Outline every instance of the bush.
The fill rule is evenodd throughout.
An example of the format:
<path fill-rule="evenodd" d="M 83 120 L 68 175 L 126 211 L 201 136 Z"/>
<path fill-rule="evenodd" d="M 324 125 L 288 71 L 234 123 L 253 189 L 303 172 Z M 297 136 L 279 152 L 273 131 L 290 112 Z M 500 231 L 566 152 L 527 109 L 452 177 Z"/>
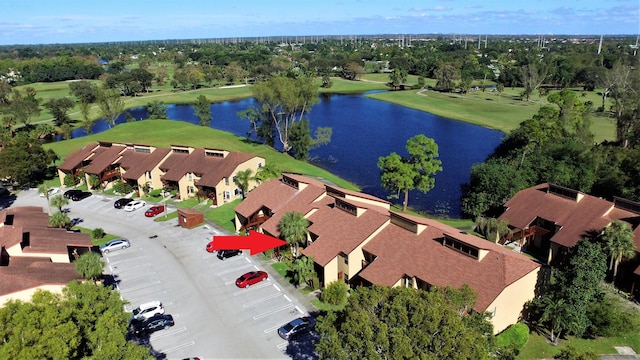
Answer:
<path fill-rule="evenodd" d="M 602 301 L 595 301 L 589 304 L 587 311 L 588 316 L 590 320 L 590 325 L 587 331 L 587 335 L 591 337 L 596 337 L 600 336 L 609 337 L 619 336 L 629 332 L 636 332 L 640 331 L 640 315 L 637 309 L 625 306 L 620 300 L 607 294 Z"/>
<path fill-rule="evenodd" d="M 346 301 L 347 297 L 347 285 L 342 281 L 338 280 L 331 283 L 322 291 L 321 296 L 321 300 L 326 303 L 333 305 L 338 305 Z"/>
<path fill-rule="evenodd" d="M 105 232 L 102 228 L 95 228 L 92 232 L 92 237 L 95 239 L 100 239 L 104 237 L 106 233 Z"/>
<path fill-rule="evenodd" d="M 527 325 L 523 323 L 517 323 L 510 326 L 496 337 L 496 348 L 500 359 L 511 359 L 518 355 L 519 353 L 524 347 L 528 341 L 529 337 L 529 329 Z"/>
<path fill-rule="evenodd" d="M 131 192 L 132 192 L 132 188 L 129 184 L 125 183 L 122 181 L 117 181 L 113 186 L 114 193 L 115 192 L 122 194 L 127 194 Z"/>

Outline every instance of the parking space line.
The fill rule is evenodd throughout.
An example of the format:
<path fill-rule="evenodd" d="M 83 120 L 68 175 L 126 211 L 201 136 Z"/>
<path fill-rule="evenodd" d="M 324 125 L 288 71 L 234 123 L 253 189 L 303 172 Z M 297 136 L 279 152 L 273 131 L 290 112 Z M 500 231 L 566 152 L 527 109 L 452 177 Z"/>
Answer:
<path fill-rule="evenodd" d="M 275 284 L 273 284 L 274 288 L 278 291 L 281 292 L 281 289 Z"/>
<path fill-rule="evenodd" d="M 193 341 L 189 341 L 191 342 L 186 343 L 167 349 L 163 350 L 163 353 L 168 354 L 166 353 L 170 353 L 179 350 L 195 345 L 195 342 Z"/>
<path fill-rule="evenodd" d="M 239 272 L 241 269 L 246 268 L 246 267 L 252 265 L 250 264 L 243 264 L 243 265 L 239 267 L 235 267 L 229 270 L 218 272 L 217 275 L 224 275 L 235 272 Z M 212 267 L 216 265 L 214 264 L 209 266 Z"/>
<path fill-rule="evenodd" d="M 264 333 L 269 333 L 278 329 L 282 326 L 281 325 L 277 325 L 275 326 L 274 326 L 270 328 L 264 330 Z"/>
<path fill-rule="evenodd" d="M 257 315 L 252 318 L 255 320 L 257 320 L 262 318 L 290 308 L 292 307 L 291 304 L 286 304 L 288 305 L 285 305 L 275 309 L 268 312 Z"/>
<path fill-rule="evenodd" d="M 162 338 L 176 334 L 186 331 L 186 327 L 181 327 L 174 330 L 172 327 L 170 330 L 166 330 L 159 334 L 157 332 L 152 334 L 151 337 L 153 337 L 153 339 L 158 339 Z M 157 336 L 155 335 L 158 334 Z"/>
<path fill-rule="evenodd" d="M 127 293 L 143 289 L 157 285 L 161 283 L 161 281 L 158 281 L 160 280 L 145 284 L 144 285 L 132 288 L 128 288 L 124 290 L 121 289 L 121 293 Z"/>
<path fill-rule="evenodd" d="M 279 350 L 282 350 L 288 346 L 288 342 L 284 342 L 279 344 L 276 346 Z"/>
<path fill-rule="evenodd" d="M 136 269 L 142 267 L 150 267 L 151 265 L 151 264 L 147 262 L 147 263 L 135 265 L 130 267 L 128 265 L 126 268 L 127 271 L 134 269 Z M 117 262 L 119 263 L 109 265 L 114 269 L 117 269 L 120 262 Z"/>
<path fill-rule="evenodd" d="M 244 308 L 249 307 L 259 303 L 265 301 L 281 296 L 281 294 L 277 293 L 270 295 L 250 302 L 243 305 Z"/>

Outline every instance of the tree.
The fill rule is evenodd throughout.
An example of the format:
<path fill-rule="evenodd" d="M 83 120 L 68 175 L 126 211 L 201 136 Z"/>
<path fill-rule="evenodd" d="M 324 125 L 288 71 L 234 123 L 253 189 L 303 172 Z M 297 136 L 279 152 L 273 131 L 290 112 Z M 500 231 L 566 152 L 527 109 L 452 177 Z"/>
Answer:
<path fill-rule="evenodd" d="M 344 67 L 342 71 L 342 77 L 347 80 L 359 80 L 364 73 L 365 73 L 364 69 L 359 63 L 355 62 L 348 62 Z"/>
<path fill-rule="evenodd" d="M 38 189 L 39 193 L 44 195 L 47 201 L 49 215 L 51 215 L 50 193 L 50 187 L 45 183 L 38 185 Z"/>
<path fill-rule="evenodd" d="M 101 185 L 101 181 L 99 176 L 95 174 L 90 174 L 88 180 L 88 185 L 89 189 L 95 189 L 100 187 Z"/>
<path fill-rule="evenodd" d="M 95 283 L 99 279 L 103 276 L 102 275 L 105 263 L 104 262 L 99 254 L 94 252 L 88 252 L 81 255 L 74 263 L 74 268 L 77 273 L 85 279 L 91 280 Z"/>
<path fill-rule="evenodd" d="M 403 212 L 406 212 L 408 205 L 408 192 L 416 188 L 425 194 L 435 186 L 435 180 L 432 176 L 442 170 L 441 161 L 436 159 L 438 156 L 438 147 L 434 140 L 423 135 L 416 135 L 408 140 L 406 146 L 408 157 L 402 157 L 395 152 L 386 157 L 379 158 L 378 167 L 381 171 L 381 177 L 382 187 L 397 194 L 388 196 L 391 198 L 397 198 L 399 192 L 404 192 Z"/>
<path fill-rule="evenodd" d="M 292 276 L 293 283 L 296 287 L 304 283 L 306 283 L 311 279 L 315 272 L 314 267 L 314 262 L 312 257 L 301 256 L 301 257 L 294 259 L 290 265 L 290 269 Z"/>
<path fill-rule="evenodd" d="M 94 124 L 94 120 L 90 118 L 90 114 L 91 106 L 89 103 L 83 102 L 81 102 L 78 104 L 82 118 L 82 126 L 84 129 L 87 135 L 91 135 L 92 131 L 92 128 Z"/>
<path fill-rule="evenodd" d="M 51 99 L 43 105 L 50 111 L 50 112 L 54 117 L 54 125 L 59 126 L 66 124 L 70 121 L 67 112 L 75 106 L 75 103 L 70 98 L 66 97 L 56 98 Z"/>
<path fill-rule="evenodd" d="M 110 127 L 115 126 L 115 122 L 119 115 L 123 112 L 124 108 L 124 102 L 120 95 L 119 91 L 112 89 L 102 88 L 98 90 L 98 95 L 96 100 L 102 116 L 106 119 Z"/>
<path fill-rule="evenodd" d="M 24 95 L 18 90 L 14 88 L 12 99 L 8 111 L 14 116 L 16 120 L 21 121 L 25 126 L 29 126 L 32 118 L 40 115 L 41 111 L 39 105 L 40 101 L 35 96 L 36 94 L 33 88 L 25 88 L 26 95 Z"/>
<path fill-rule="evenodd" d="M 405 83 L 408 75 L 406 70 L 398 68 L 395 68 L 389 75 L 389 85 L 395 90 L 399 89 L 403 83 Z"/>
<path fill-rule="evenodd" d="M 244 199 L 248 190 L 249 186 L 249 182 L 251 179 L 252 169 L 247 169 L 243 171 L 239 171 L 233 179 L 234 183 L 238 186 L 241 191 L 242 197 Z"/>
<path fill-rule="evenodd" d="M 348 289 L 347 284 L 341 280 L 337 280 L 332 282 L 325 286 L 321 293 L 321 300 L 326 303 L 333 305 L 339 305 L 346 301 L 348 296 Z"/>
<path fill-rule="evenodd" d="M 97 101 L 98 87 L 94 84 L 85 80 L 80 81 L 76 81 L 69 83 L 70 94 L 74 96 L 78 99 L 80 103 L 91 104 Z"/>
<path fill-rule="evenodd" d="M 634 242 L 634 237 L 633 230 L 628 223 L 618 220 L 613 220 L 610 225 L 605 228 L 602 234 L 602 239 L 604 242 L 604 249 L 610 258 L 609 271 L 613 270 L 613 282 L 615 282 L 619 265 L 622 259 L 626 258 L 630 259 L 634 257 L 636 253 L 636 246 Z"/>
<path fill-rule="evenodd" d="M 374 287 L 361 287 L 352 292 L 344 309 L 337 312 L 330 312 L 319 318 L 316 327 L 320 339 L 316 346 L 320 359 L 402 359 L 411 358 L 434 359 L 488 359 L 490 348 L 489 338 L 494 334 L 481 332 L 480 328 L 491 328 L 490 324 L 483 326 L 468 324 L 465 317 L 459 315 L 459 309 L 447 302 L 446 294 L 435 287 L 429 291 L 417 290 L 409 288 L 372 286 Z"/>
<path fill-rule="evenodd" d="M 74 281 L 68 284 L 60 295 L 38 289 L 29 302 L 13 300 L 7 302 L 0 310 L 0 315 L 3 325 L 0 331 L 0 336 L 3 340 L 3 344 L 0 348 L 0 359 L 76 359 L 93 358 L 123 360 L 128 359 L 152 359 L 148 348 L 126 339 L 128 319 L 130 315 L 124 311 L 124 301 L 120 298 L 119 293 L 109 287 L 97 286 L 91 282 L 79 283 Z"/>
<path fill-rule="evenodd" d="M 550 339 L 554 344 L 557 343 L 557 339 L 561 337 L 562 331 L 566 330 L 568 325 L 567 320 L 567 307 L 563 299 L 555 299 L 549 296 L 550 297 L 543 297 L 544 309 L 540 322 L 544 323 L 549 321 L 550 325 Z"/>
<path fill-rule="evenodd" d="M 283 152 L 288 152 L 291 148 L 289 141 L 291 127 L 296 123 L 302 120 L 318 100 L 317 93 L 318 87 L 312 78 L 303 76 L 298 78 L 280 77 L 275 77 L 270 79 L 266 82 L 257 84 L 253 87 L 253 93 L 261 109 L 259 113 L 267 118 L 260 121 L 271 125 L 270 130 L 275 131 L 283 145 Z"/>
<path fill-rule="evenodd" d="M 49 222 L 52 227 L 59 228 L 65 228 L 69 225 L 71 220 L 70 219 L 66 213 L 61 212 L 57 212 L 50 216 L 49 221 Z"/>
<path fill-rule="evenodd" d="M 224 73 L 228 83 L 232 84 L 246 76 L 247 72 L 237 61 L 233 61 L 226 66 L 224 70 Z"/>
<path fill-rule="evenodd" d="M 162 101 L 154 100 L 146 105 L 147 112 L 149 113 L 149 119 L 168 119 L 166 112 L 168 108 Z"/>
<path fill-rule="evenodd" d="M 524 88 L 523 92 L 524 92 L 525 101 L 529 101 L 530 95 L 543 83 L 547 76 L 546 68 L 541 67 L 534 64 L 530 64 L 522 66 L 521 70 L 521 74 L 520 82 Z"/>
<path fill-rule="evenodd" d="M 41 142 L 24 136 L 16 136 L 0 153 L 0 178 L 10 178 L 13 183 L 20 185 L 27 184 L 36 172 L 44 172 L 49 162 L 49 158 L 42 146 Z"/>
<path fill-rule="evenodd" d="M 69 200 L 62 195 L 56 195 L 52 197 L 50 201 L 51 205 L 57 208 L 59 212 L 62 212 L 62 208 L 66 205 L 69 204 Z"/>
<path fill-rule="evenodd" d="M 484 236 L 488 240 L 495 243 L 511 232 L 508 221 L 506 220 L 501 220 L 494 218 L 489 218 L 481 216 L 477 216 L 475 223 L 475 231 Z"/>
<path fill-rule="evenodd" d="M 281 176 L 281 172 L 277 164 L 272 162 L 269 162 L 258 168 L 254 179 L 260 183 L 265 182 L 269 180 L 278 178 Z"/>
<path fill-rule="evenodd" d="M 281 236 L 290 245 L 294 258 L 298 258 L 298 249 L 300 244 L 306 244 L 309 224 L 309 221 L 304 216 L 304 214 L 293 211 L 284 214 L 280 220 L 278 226 Z"/>
<path fill-rule="evenodd" d="M 209 100 L 204 95 L 200 95 L 197 99 L 195 104 L 192 106 L 195 112 L 195 113 L 199 120 L 199 124 L 202 126 L 209 126 L 212 119 L 211 112 L 211 104 Z"/>
<path fill-rule="evenodd" d="M 438 91 L 451 92 L 455 87 L 455 82 L 461 78 L 460 70 L 450 63 L 444 63 L 440 64 L 434 72 L 434 75 L 437 81 L 435 87 Z"/>

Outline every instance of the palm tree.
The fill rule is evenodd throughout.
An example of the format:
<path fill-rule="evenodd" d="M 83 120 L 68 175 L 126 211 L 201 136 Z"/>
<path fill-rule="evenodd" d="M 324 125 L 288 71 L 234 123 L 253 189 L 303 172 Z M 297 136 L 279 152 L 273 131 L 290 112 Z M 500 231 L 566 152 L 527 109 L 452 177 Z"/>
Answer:
<path fill-rule="evenodd" d="M 555 300 L 549 296 L 542 299 L 545 306 L 543 313 L 540 319 L 542 323 L 550 321 L 550 340 L 555 344 L 557 340 L 561 336 L 561 332 L 566 329 L 566 306 L 563 299 Z"/>
<path fill-rule="evenodd" d="M 48 206 L 48 212 L 50 216 L 51 214 L 51 208 L 49 194 L 50 196 L 50 187 L 45 183 L 38 185 L 38 191 L 42 194 L 44 195 L 47 200 Z"/>
<path fill-rule="evenodd" d="M 53 197 L 52 197 L 50 201 L 50 204 L 56 207 L 60 213 L 62 213 L 62 209 L 65 205 L 69 204 L 69 200 L 67 199 L 62 195 L 57 195 Z"/>
<path fill-rule="evenodd" d="M 602 236 L 604 243 L 604 249 L 610 257 L 610 261 L 609 270 L 613 270 L 613 282 L 615 282 L 618 266 L 620 262 L 623 258 L 631 258 L 635 256 L 636 248 L 633 231 L 628 223 L 618 220 L 613 220 L 609 226 L 604 229 Z"/>
<path fill-rule="evenodd" d="M 281 236 L 284 238 L 291 247 L 294 258 L 298 258 L 298 248 L 300 244 L 306 243 L 309 223 L 302 213 L 291 211 L 293 212 L 288 212 L 283 215 L 278 225 Z"/>
<path fill-rule="evenodd" d="M 274 179 L 280 177 L 281 173 L 276 163 L 267 163 L 258 169 L 254 179 L 260 183 L 265 182 L 271 179 Z"/>
<path fill-rule="evenodd" d="M 479 216 L 476 220 L 475 230 L 479 233 L 483 235 L 486 239 L 494 243 L 499 241 L 505 236 L 512 232 L 509 226 L 509 222 L 505 220 L 499 220 L 495 218 L 488 218 L 483 216 Z"/>
<path fill-rule="evenodd" d="M 243 171 L 239 171 L 236 175 L 233 180 L 236 185 L 240 188 L 242 194 L 242 198 L 244 199 L 249 186 L 249 182 L 251 179 L 252 169 L 247 169 Z"/>
<path fill-rule="evenodd" d="M 312 257 L 301 256 L 293 261 L 290 266 L 291 272 L 293 276 L 293 282 L 296 287 L 303 283 L 307 283 L 314 273 L 314 262 Z"/>
<path fill-rule="evenodd" d="M 104 266 L 104 262 L 100 256 L 100 255 L 94 252 L 89 252 L 80 256 L 74 263 L 74 268 L 77 273 L 81 276 L 86 279 L 91 280 L 95 283 L 102 275 Z"/>
<path fill-rule="evenodd" d="M 59 228 L 63 228 L 70 224 L 70 220 L 68 216 L 64 213 L 61 212 L 57 212 L 50 216 L 49 221 L 50 225 L 53 227 Z"/>

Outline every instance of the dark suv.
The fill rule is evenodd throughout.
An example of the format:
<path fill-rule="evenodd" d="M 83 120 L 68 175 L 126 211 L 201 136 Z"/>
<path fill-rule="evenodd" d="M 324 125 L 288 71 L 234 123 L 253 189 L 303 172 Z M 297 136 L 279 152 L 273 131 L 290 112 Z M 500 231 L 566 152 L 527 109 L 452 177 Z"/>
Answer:
<path fill-rule="evenodd" d="M 242 254 L 242 251 L 240 250 L 219 250 L 217 254 L 217 257 L 221 260 Z"/>
<path fill-rule="evenodd" d="M 72 189 L 64 192 L 63 196 L 68 199 L 70 199 L 75 195 L 80 194 L 83 192 L 82 190 Z"/>
<path fill-rule="evenodd" d="M 122 208 L 126 205 L 134 200 L 133 198 L 120 198 L 114 202 L 114 207 L 118 209 L 120 209 Z"/>
<path fill-rule="evenodd" d="M 136 335 L 144 335 L 152 333 L 158 330 L 164 329 L 168 329 L 169 327 L 174 326 L 174 320 L 172 315 L 166 314 L 157 314 L 145 320 L 137 320 L 133 319 L 130 325 L 130 332 Z"/>

